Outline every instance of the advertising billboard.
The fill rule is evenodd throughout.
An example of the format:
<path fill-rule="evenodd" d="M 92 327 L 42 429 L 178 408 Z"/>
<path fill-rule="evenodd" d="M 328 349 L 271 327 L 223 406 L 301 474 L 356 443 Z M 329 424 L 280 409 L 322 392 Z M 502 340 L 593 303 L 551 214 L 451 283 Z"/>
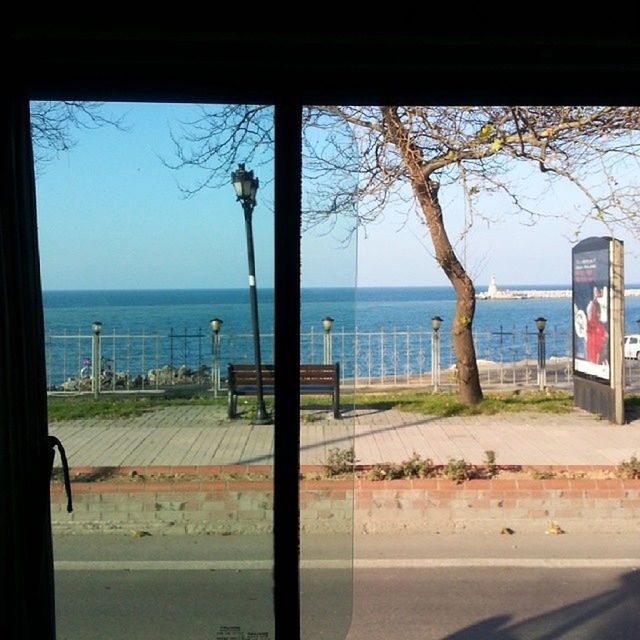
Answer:
<path fill-rule="evenodd" d="M 610 312 L 611 272 L 610 238 L 589 238 L 576 246 L 573 250 L 572 276 L 573 280 L 573 342 L 574 374 L 583 374 L 587 377 L 609 383 L 611 378 Z"/>

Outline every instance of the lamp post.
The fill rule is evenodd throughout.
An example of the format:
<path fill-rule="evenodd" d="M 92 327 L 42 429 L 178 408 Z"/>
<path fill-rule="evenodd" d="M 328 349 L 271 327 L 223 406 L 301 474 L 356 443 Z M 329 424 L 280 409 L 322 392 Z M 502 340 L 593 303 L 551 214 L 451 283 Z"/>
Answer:
<path fill-rule="evenodd" d="M 223 321 L 217 317 L 210 320 L 210 324 L 212 331 L 212 370 L 211 374 L 212 380 L 212 386 L 214 393 L 214 397 L 218 398 L 218 393 L 220 386 L 220 338 L 219 334 Z"/>
<path fill-rule="evenodd" d="M 252 424 L 270 424 L 271 420 L 264 403 L 262 370 L 259 329 L 258 309 L 255 270 L 254 248 L 252 228 L 252 215 L 256 202 L 256 195 L 259 185 L 259 180 L 254 178 L 253 171 L 246 171 L 244 164 L 239 164 L 238 169 L 231 174 L 232 182 L 236 192 L 237 200 L 241 203 L 244 214 L 247 244 L 249 275 L 249 296 L 251 309 L 254 343 L 254 352 L 256 371 L 257 400 L 256 413 Z"/>
<path fill-rule="evenodd" d="M 332 360 L 332 350 L 331 331 L 334 320 L 331 316 L 327 316 L 322 319 L 322 323 L 324 332 L 323 341 L 324 349 L 324 353 L 323 360 L 324 364 L 331 364 Z"/>
<path fill-rule="evenodd" d="M 543 317 L 539 317 L 535 319 L 536 327 L 538 330 L 538 382 L 539 390 L 542 391 L 546 386 L 546 367 L 545 344 L 545 337 L 544 332 L 547 320 Z"/>
<path fill-rule="evenodd" d="M 92 330 L 92 391 L 95 399 L 99 398 L 100 390 L 100 379 L 101 357 L 101 351 L 100 336 L 102 328 L 102 323 L 99 321 L 94 321 L 91 326 Z"/>
<path fill-rule="evenodd" d="M 440 336 L 439 332 L 443 319 L 439 316 L 433 316 L 431 320 L 432 326 L 431 359 L 431 372 L 433 388 L 434 393 L 439 391 L 440 379 Z"/>

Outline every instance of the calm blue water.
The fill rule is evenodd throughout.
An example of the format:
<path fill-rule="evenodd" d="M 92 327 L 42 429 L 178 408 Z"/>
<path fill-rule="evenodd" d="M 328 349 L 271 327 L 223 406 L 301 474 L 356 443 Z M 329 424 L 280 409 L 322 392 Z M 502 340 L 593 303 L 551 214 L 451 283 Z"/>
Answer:
<path fill-rule="evenodd" d="M 89 332 L 93 320 L 101 320 L 104 332 L 138 332 L 144 329 L 149 333 L 190 330 L 209 332 L 208 322 L 214 315 L 224 320 L 223 331 L 239 333 L 250 331 L 250 312 L 246 290 L 221 289 L 217 290 L 61 291 L 44 291 L 45 322 L 47 334 L 69 331 Z M 445 319 L 444 331 L 454 312 L 455 302 L 453 289 L 445 287 L 405 288 L 333 288 L 303 289 L 302 294 L 302 331 L 321 330 L 321 319 L 327 315 L 335 318 L 334 330 L 352 330 L 356 325 L 361 330 L 429 328 L 432 315 L 440 315 Z M 547 318 L 549 327 L 564 331 L 570 330 L 570 299 L 535 299 L 531 300 L 478 300 L 474 328 L 478 331 L 498 331 L 501 324 L 505 329 L 533 327 L 533 320 L 541 314 Z M 273 326 L 273 290 L 259 291 L 259 302 L 261 331 L 271 333 Z M 634 331 L 640 312 L 640 298 L 628 298 L 626 304 L 627 330 Z M 569 286 L 536 286 L 508 285 L 503 288 L 561 290 Z"/>
<path fill-rule="evenodd" d="M 222 361 L 251 361 L 250 311 L 247 290 L 44 291 L 45 330 L 47 335 L 89 336 L 92 321 L 99 320 L 103 323 L 103 356 L 116 360 L 116 368 L 144 370 L 169 363 L 192 366 L 209 363 L 211 350 L 209 320 L 216 315 L 224 321 L 221 336 Z M 319 361 L 322 357 L 322 318 L 330 314 L 335 320 L 333 331 L 333 360 L 342 358 L 345 368 L 353 369 L 345 352 L 353 351 L 349 338 L 341 338 L 342 332 L 350 333 L 356 326 L 360 332 L 386 332 L 380 346 L 379 337 L 373 336 L 365 354 L 357 355 L 359 369 L 376 369 L 384 361 L 387 368 L 398 367 L 399 347 L 417 359 L 415 367 L 428 367 L 430 362 L 428 339 L 432 315 L 439 315 L 444 319 L 443 338 L 455 311 L 454 289 L 448 287 L 413 287 L 409 288 L 332 288 L 302 289 L 302 332 L 315 334 L 303 341 L 303 361 Z M 534 331 L 534 319 L 541 315 L 548 319 L 549 347 L 555 355 L 566 355 L 571 345 L 567 339 L 551 337 L 570 333 L 571 299 L 534 299 L 530 300 L 478 300 L 473 331 L 489 335 L 476 342 L 480 358 L 497 359 L 496 349 L 511 352 L 509 357 L 522 357 L 521 339 L 499 333 Z M 51 339 L 47 342 L 49 373 L 52 381 L 72 376 L 91 353 L 90 339 L 82 337 L 67 340 Z M 259 294 L 260 322 L 265 362 L 271 360 L 274 303 L 272 290 L 261 290 Z M 628 298 L 626 302 L 626 332 L 637 332 L 636 321 L 640 316 L 640 298 Z M 390 335 L 408 330 L 412 333 L 425 330 L 425 342 L 415 336 L 396 336 L 393 347 Z M 504 285 L 510 289 L 566 289 L 570 286 L 536 286 Z M 109 338 L 114 335 L 146 335 L 143 339 Z M 443 339 L 443 361 L 447 362 L 447 340 Z M 359 352 L 366 348 L 360 344 Z"/>

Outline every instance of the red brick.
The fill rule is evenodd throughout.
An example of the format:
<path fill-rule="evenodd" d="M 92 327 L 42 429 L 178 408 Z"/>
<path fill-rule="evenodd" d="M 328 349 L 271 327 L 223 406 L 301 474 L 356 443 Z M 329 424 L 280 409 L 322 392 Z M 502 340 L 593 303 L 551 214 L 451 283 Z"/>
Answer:
<path fill-rule="evenodd" d="M 267 475 L 272 475 L 274 471 L 274 465 L 248 465 L 248 472 L 251 473 Z"/>
<path fill-rule="evenodd" d="M 180 481 L 182 482 L 152 483 L 157 487 L 162 487 L 154 489 L 157 492 L 189 492 L 200 491 L 200 481 Z"/>
<path fill-rule="evenodd" d="M 248 465 L 221 465 L 221 472 L 228 474 L 236 473 L 239 474 L 246 474 L 248 471 Z"/>
<path fill-rule="evenodd" d="M 237 481 L 227 481 L 227 488 L 231 491 L 258 491 L 273 490 L 273 482 L 261 480 L 259 481 Z"/>
<path fill-rule="evenodd" d="M 145 474 L 152 475 L 169 475 L 173 473 L 173 467 L 166 465 L 158 465 L 156 466 L 150 466 L 145 468 Z"/>
<path fill-rule="evenodd" d="M 221 472 L 221 465 L 201 465 L 196 467 L 197 473 L 201 475 L 214 476 L 218 476 Z"/>
<path fill-rule="evenodd" d="M 368 490 L 377 490 L 384 487 L 385 485 L 384 481 L 376 481 L 368 479 L 361 479 L 356 482 L 356 489 L 361 491 Z"/>
<path fill-rule="evenodd" d="M 591 479 L 570 479 L 570 486 L 572 490 L 589 490 L 596 489 L 598 485 L 598 481 Z"/>
<path fill-rule="evenodd" d="M 544 490 L 568 490 L 571 488 L 570 483 L 571 481 L 567 479 L 551 479 L 549 480 L 542 480 L 542 485 Z"/>
<path fill-rule="evenodd" d="M 542 487 L 542 481 L 533 479 L 520 479 L 516 480 L 518 490 L 540 490 Z"/>
<path fill-rule="evenodd" d="M 625 486 L 624 482 L 631 482 L 629 481 L 624 481 L 620 479 L 602 479 L 597 481 L 597 489 L 622 490 Z M 631 489 L 631 486 L 627 487 Z"/>
<path fill-rule="evenodd" d="M 517 481 L 514 479 L 495 479 L 488 481 L 490 484 L 490 491 L 511 491 L 517 489 Z"/>
<path fill-rule="evenodd" d="M 481 479 L 472 479 L 464 482 L 463 487 L 464 489 L 475 490 L 486 490 L 490 488 L 490 483 L 493 481 Z"/>
<path fill-rule="evenodd" d="M 433 490 L 437 489 L 439 484 L 439 480 L 435 478 L 416 478 L 412 480 L 412 487 L 415 489 L 424 489 Z"/>
<path fill-rule="evenodd" d="M 175 474 L 193 474 L 197 472 L 198 467 L 195 465 L 172 465 L 170 468 L 170 473 Z"/>
<path fill-rule="evenodd" d="M 460 488 L 459 484 L 453 481 L 445 479 L 438 479 L 437 484 L 438 490 L 453 491 Z"/>
<path fill-rule="evenodd" d="M 300 482 L 300 492 L 319 490 L 329 490 L 342 489 L 346 488 L 344 482 L 330 480 L 305 480 Z"/>

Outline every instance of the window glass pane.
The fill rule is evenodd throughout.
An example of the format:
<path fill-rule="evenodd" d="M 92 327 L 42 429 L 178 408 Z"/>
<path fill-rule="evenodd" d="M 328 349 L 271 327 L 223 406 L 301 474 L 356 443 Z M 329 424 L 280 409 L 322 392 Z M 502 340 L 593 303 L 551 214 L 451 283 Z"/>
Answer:
<path fill-rule="evenodd" d="M 311 106 L 304 110 L 303 155 L 303 199 L 301 346 L 301 413 L 300 428 L 301 450 L 301 616 L 302 638 L 308 640 L 324 638 L 337 640 L 345 637 L 351 622 L 352 593 L 354 428 L 355 424 L 354 398 L 357 373 L 355 358 L 357 343 L 355 312 L 358 195 L 358 152 L 349 127 L 320 108 Z M 333 406 L 332 393 L 340 397 Z"/>
<path fill-rule="evenodd" d="M 408 638 L 571 637 L 623 636 L 634 618 L 633 573 L 623 559 L 637 554 L 627 482 L 634 472 L 636 441 L 630 430 L 610 425 L 572 408 L 573 331 L 583 336 L 593 293 L 601 313 L 591 318 L 596 332 L 605 332 L 603 315 L 620 316 L 595 285 L 583 301 L 571 297 L 571 240 L 612 233 L 602 222 L 623 222 L 614 232 L 629 247 L 635 245 L 632 194 L 636 193 L 637 110 L 601 107 L 408 106 L 388 107 L 328 107 L 307 114 L 323 143 L 307 151 L 311 162 L 330 165 L 335 173 L 322 196 L 336 195 L 344 165 L 358 168 L 358 219 L 367 225 L 358 243 L 356 456 L 354 612 L 349 640 L 398 637 Z M 634 333 L 639 299 L 628 290 L 625 304 L 627 333 Z M 358 151 L 352 164 L 339 145 L 342 131 L 349 129 Z M 636 393 L 639 370 L 635 352 L 627 363 L 627 389 Z M 628 251 L 624 272 L 629 283 L 637 282 L 637 264 Z M 581 283 L 590 283 L 589 268 L 585 262 Z M 342 211 L 344 202 L 335 196 L 330 202 Z M 639 340 L 628 340 L 634 351 Z"/>
<path fill-rule="evenodd" d="M 261 418 L 256 396 L 256 337 L 250 293 L 257 284 L 261 357 L 266 369 L 263 380 L 265 418 L 272 417 L 273 309 L 273 181 L 272 108 L 247 106 L 32 102 L 42 277 L 44 294 L 50 432 L 67 446 L 75 509 L 68 515 L 57 465 L 52 495 L 58 635 L 65 638 L 273 638 L 272 568 L 273 528 L 273 420 Z M 245 184 L 247 199 L 239 202 L 230 176 L 244 162 L 246 171 L 235 176 Z M 230 410 L 226 401 L 233 372 L 237 394 Z M 250 248 L 255 255 L 255 268 L 248 269 Z"/>

